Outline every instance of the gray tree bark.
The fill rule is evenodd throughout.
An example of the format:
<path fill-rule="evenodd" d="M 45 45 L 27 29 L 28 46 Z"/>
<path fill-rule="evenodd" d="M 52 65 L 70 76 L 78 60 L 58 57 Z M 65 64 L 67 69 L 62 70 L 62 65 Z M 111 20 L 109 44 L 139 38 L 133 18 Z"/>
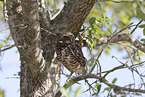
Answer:
<path fill-rule="evenodd" d="M 10 0 L 11 5 L 7 5 L 8 15 L 8 22 L 11 34 L 12 37 L 17 47 L 20 54 L 21 65 L 20 80 L 20 93 L 21 97 L 34 97 L 39 96 L 50 97 L 54 97 L 55 93 L 58 91 L 59 87 L 59 78 L 60 80 L 59 74 L 60 68 L 59 70 L 59 65 L 53 63 L 53 59 L 55 58 L 55 46 L 57 39 L 57 34 L 60 34 L 66 32 L 71 32 L 75 34 L 76 35 L 79 31 L 85 19 L 89 13 L 91 9 L 95 3 L 95 0 L 69 0 L 64 7 L 59 15 L 53 20 L 49 20 L 46 13 L 45 8 L 40 7 L 38 4 L 38 0 L 21 0 L 21 2 L 20 2 L 16 0 Z"/>

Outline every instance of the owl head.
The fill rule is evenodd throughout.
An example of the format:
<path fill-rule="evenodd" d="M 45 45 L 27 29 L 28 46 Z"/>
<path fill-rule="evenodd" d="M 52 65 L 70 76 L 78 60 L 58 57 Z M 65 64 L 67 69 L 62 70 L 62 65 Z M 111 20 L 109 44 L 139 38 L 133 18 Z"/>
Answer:
<path fill-rule="evenodd" d="M 62 35 L 61 36 L 59 39 L 59 43 L 66 44 L 70 44 L 74 42 L 75 40 L 75 38 L 73 34 L 69 32 L 68 32 L 66 33 L 65 33 Z"/>

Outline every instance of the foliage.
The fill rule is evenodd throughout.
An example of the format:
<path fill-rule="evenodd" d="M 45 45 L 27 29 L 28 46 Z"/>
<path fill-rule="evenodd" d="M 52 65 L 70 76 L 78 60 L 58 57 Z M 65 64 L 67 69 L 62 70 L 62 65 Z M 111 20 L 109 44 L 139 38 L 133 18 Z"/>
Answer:
<path fill-rule="evenodd" d="M 4 91 L 0 89 L 0 97 L 6 97 L 4 95 Z"/>
<path fill-rule="evenodd" d="M 81 37 L 89 44 L 87 47 L 88 55 L 87 60 L 88 58 L 88 64 L 89 72 L 97 74 L 106 78 L 109 74 L 114 72 L 118 70 L 125 69 L 131 72 L 133 84 L 126 85 L 125 87 L 133 88 L 137 87 L 135 79 L 140 79 L 139 82 L 140 82 L 138 86 L 140 88 L 144 87 L 144 84 L 141 84 L 144 82 L 145 72 L 143 71 L 144 67 L 144 62 L 142 58 L 143 56 L 144 58 L 144 52 L 141 51 L 137 48 L 133 47 L 131 43 L 129 42 L 116 42 L 112 43 L 110 42 L 112 38 L 116 36 L 118 34 L 122 34 L 133 35 L 135 32 L 135 30 L 140 28 L 144 31 L 142 31 L 144 37 L 145 35 L 145 25 L 144 23 L 139 25 L 140 26 L 135 26 L 140 23 L 131 23 L 136 20 L 138 21 L 140 20 L 145 21 L 145 4 L 137 2 L 130 2 L 126 3 L 109 1 L 110 2 L 106 2 L 96 3 L 96 5 L 95 5 L 86 19 L 80 31 Z M 118 93 L 114 90 L 108 86 L 103 85 L 100 80 L 88 79 L 90 80 L 85 80 L 85 85 L 88 89 L 84 88 L 81 84 L 76 84 L 80 86 L 74 91 L 72 91 L 71 86 L 68 90 L 63 87 L 60 89 L 63 94 L 64 95 L 68 97 L 72 97 L 71 95 L 73 95 L 73 97 L 77 97 L 79 95 L 85 93 L 87 93 L 93 96 L 97 96 L 107 94 L 107 97 L 117 97 L 116 95 L 128 96 L 138 95 L 142 95 L 141 93 L 137 93 L 125 92 Z M 48 1 L 46 5 L 50 12 L 51 17 L 55 16 L 62 8 L 62 6 L 68 1 L 66 0 L 46 0 Z M 105 70 L 101 67 L 103 67 L 102 62 L 100 62 L 101 58 L 107 55 L 109 59 L 111 57 L 117 60 L 118 64 L 114 67 L 108 66 L 109 62 L 106 62 L 106 66 L 110 67 L 109 70 Z M 5 39 L 7 40 L 1 40 L 0 43 L 0 48 L 3 48 L 11 45 L 9 42 L 10 38 Z M 118 54 L 120 54 L 120 52 L 125 52 L 125 55 L 121 56 L 121 58 L 116 58 L 118 57 L 112 55 L 112 50 L 115 49 L 113 48 L 118 49 Z M 110 79 L 112 80 L 110 82 L 115 85 L 119 79 L 115 77 Z M 104 37 L 108 39 L 106 43 L 102 43 L 104 42 L 99 40 Z M 142 37 L 141 38 L 137 39 L 142 41 L 141 43 L 145 42 L 145 40 L 141 35 L 137 35 Z M 119 31 L 123 29 L 125 30 L 121 31 Z M 132 28 L 134 27 L 135 29 Z"/>
<path fill-rule="evenodd" d="M 89 62 L 88 60 L 89 71 L 91 71 L 92 68 L 96 66 L 97 73 L 99 74 L 104 72 L 101 68 L 103 67 L 99 61 L 99 59 L 103 51 L 108 56 L 110 56 L 111 51 L 113 47 L 118 48 L 118 51 L 123 52 L 121 51 L 125 51 L 127 54 L 122 57 L 123 58 L 127 60 L 126 62 L 120 61 L 122 60 L 115 57 L 118 61 L 119 63 L 124 64 L 124 62 L 129 71 L 133 72 L 132 73 L 132 77 L 135 78 L 135 73 L 139 76 L 141 81 L 144 82 L 144 78 L 142 76 L 144 75 L 143 70 L 141 71 L 138 70 L 145 67 L 143 67 L 144 62 L 141 57 L 145 56 L 144 55 L 144 53 L 132 47 L 130 43 L 126 42 L 118 43 L 119 42 L 113 43 L 114 44 L 108 42 L 107 44 L 97 44 L 99 43 L 99 39 L 105 37 L 115 36 L 115 34 L 121 33 L 128 34 L 132 34 L 135 32 L 130 27 L 120 32 L 117 30 L 122 29 L 126 26 L 130 25 L 135 28 L 136 24 L 132 23 L 133 19 L 140 19 L 144 20 L 144 18 L 145 16 L 143 11 L 141 10 L 144 10 L 144 4 L 136 3 L 120 3 L 108 2 L 106 3 L 98 3 L 96 4 L 87 18 L 80 32 L 81 32 L 82 37 L 86 40 L 89 45 L 88 47 L 88 51 L 90 52 Z M 116 95 L 120 95 L 119 94 L 125 96 L 130 95 L 141 95 L 140 93 L 136 93 L 124 92 L 118 94 L 117 92 L 109 87 L 107 87 L 103 89 L 101 88 L 102 86 L 103 85 L 98 82 L 94 81 L 92 85 L 91 83 L 88 83 L 88 85 L 93 86 L 87 91 L 94 91 L 93 93 L 89 92 L 93 95 L 91 96 L 95 95 L 97 96 L 101 94 L 99 93 L 107 93 L 109 97 L 116 97 Z M 116 83 L 117 79 L 118 78 L 114 78 L 112 82 L 114 84 Z M 145 29 L 144 24 L 143 24 L 138 27 Z M 142 41 L 144 41 L 143 37 L 139 39 Z M 145 30 L 143 30 L 143 35 L 145 35 Z M 131 87 L 135 86 L 135 84 L 132 84 Z M 93 84 L 97 84 L 94 87 Z M 140 85 L 140 87 L 143 87 L 143 85 Z M 119 68 L 117 70 L 121 69 L 123 68 Z M 137 26 L 136 30 L 138 28 Z M 133 65 L 128 65 L 131 64 Z M 113 68 L 112 71 L 113 73 Z M 100 90 L 102 89 L 103 91 Z M 95 89 L 96 87 L 96 91 Z"/>

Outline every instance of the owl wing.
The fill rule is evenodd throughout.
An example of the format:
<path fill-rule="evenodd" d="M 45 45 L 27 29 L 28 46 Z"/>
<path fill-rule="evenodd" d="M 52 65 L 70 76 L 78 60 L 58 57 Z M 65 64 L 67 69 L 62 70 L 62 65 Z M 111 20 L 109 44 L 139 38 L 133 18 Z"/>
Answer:
<path fill-rule="evenodd" d="M 83 54 L 81 49 L 76 43 L 72 43 L 74 44 L 68 46 L 68 47 L 71 51 L 73 55 L 79 63 L 83 66 L 87 65 L 86 64 L 86 59 Z"/>

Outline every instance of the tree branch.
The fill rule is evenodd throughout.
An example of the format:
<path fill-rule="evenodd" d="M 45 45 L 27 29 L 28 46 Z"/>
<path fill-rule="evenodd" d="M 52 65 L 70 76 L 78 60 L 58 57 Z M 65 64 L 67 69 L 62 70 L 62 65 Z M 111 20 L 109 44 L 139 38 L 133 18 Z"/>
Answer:
<path fill-rule="evenodd" d="M 55 90 L 57 88 L 53 88 L 52 85 L 47 85 L 53 83 L 48 78 L 49 74 L 48 69 L 47 69 L 49 65 L 46 65 L 46 60 L 45 62 L 43 55 L 42 57 L 41 42 L 40 27 L 39 18 L 38 3 L 37 1 L 39 0 L 21 0 L 21 3 L 18 3 L 17 0 L 10 0 L 14 2 L 12 2 L 12 7 L 7 6 L 8 10 L 8 16 L 9 20 L 8 22 L 10 30 L 11 35 L 19 51 L 20 55 L 21 64 L 20 81 L 20 95 L 26 97 L 38 96 L 42 95 L 46 91 L 50 89 L 51 89 L 51 91 Z M 48 94 L 53 94 L 53 92 L 52 92 Z M 53 74 L 52 76 L 55 78 Z M 16 10 L 19 9 L 20 7 L 20 10 Z M 49 84 L 48 81 L 48 79 L 49 80 Z"/>
<path fill-rule="evenodd" d="M 110 42 L 111 43 L 116 43 L 122 41 L 126 41 L 132 43 L 130 44 L 134 44 L 132 45 L 137 48 L 141 51 L 145 53 L 145 48 L 144 44 L 143 44 L 132 36 L 132 35 L 123 34 L 119 34 L 115 36 L 115 38 L 114 36 Z M 101 37 L 97 43 L 97 45 L 106 44 L 109 39 L 109 38 L 106 37 L 102 37 L 102 39 Z"/>
<path fill-rule="evenodd" d="M 144 20 L 140 20 L 140 21 L 130 33 L 131 34 L 135 33 L 134 32 L 143 21 Z"/>
<path fill-rule="evenodd" d="M 127 68 L 126 67 L 124 64 L 119 66 L 113 68 L 113 69 L 107 71 L 103 71 L 106 72 L 104 76 L 102 77 L 104 78 L 110 73 L 119 69 Z M 102 71 L 102 73 L 103 73 L 103 72 Z"/>
<path fill-rule="evenodd" d="M 121 91 L 136 92 L 145 93 L 145 90 L 138 89 L 134 89 L 122 87 L 117 85 L 115 85 L 112 83 L 108 82 L 105 78 L 101 77 L 99 76 L 101 75 L 89 74 L 85 74 L 87 75 L 82 75 L 75 77 L 71 78 L 63 87 L 67 88 L 66 89 L 72 85 L 78 82 L 79 81 L 89 78 L 94 78 L 100 80 L 100 82 L 101 82 L 107 85 L 111 88 L 117 91 Z M 55 97 L 60 97 L 62 94 L 60 90 L 56 93 Z"/>
<path fill-rule="evenodd" d="M 99 38 L 101 39 L 95 40 L 93 41 L 97 41 L 96 44 L 98 46 L 103 44 L 107 44 L 108 43 L 108 39 L 109 40 L 111 41 L 109 41 L 109 43 L 115 43 L 123 41 L 129 42 L 129 43 L 133 44 L 133 46 L 137 48 L 141 51 L 145 53 L 145 45 L 138 40 L 133 37 L 132 35 L 124 34 L 116 34 L 118 35 L 114 36 L 113 37 L 111 40 L 110 39 L 110 37 L 112 37 L 112 36 L 103 37 Z M 83 40 L 83 47 L 88 47 L 88 42 L 87 44 L 86 40 Z M 79 41 L 77 40 L 76 41 L 79 45 Z"/>
<path fill-rule="evenodd" d="M 128 68 L 123 62 L 122 65 L 118 66 L 106 71 L 101 72 L 106 74 L 102 77 L 105 78 L 108 74 L 120 69 Z M 137 64 L 129 65 L 129 68 L 137 66 L 141 66 L 141 64 L 145 63 L 145 61 L 141 62 Z"/>
<path fill-rule="evenodd" d="M 28 26 L 21 32 L 25 35 L 21 38 L 24 38 L 24 50 L 27 61 L 28 63 L 29 61 L 29 68 L 30 68 L 32 73 L 34 74 L 32 75 L 37 75 L 37 72 L 39 72 L 43 71 L 45 66 L 44 64 L 45 64 L 42 54 L 41 47 L 40 30 L 39 17 L 39 13 L 38 8 L 39 8 L 37 0 L 22 0 L 22 16 L 24 19 L 24 25 Z"/>
<path fill-rule="evenodd" d="M 0 51 L 0 52 L 5 51 L 14 47 L 15 45 L 16 44 L 12 45 L 1 50 Z"/>
<path fill-rule="evenodd" d="M 47 16 L 46 11 L 44 8 L 40 7 L 39 8 L 39 17 L 40 25 L 43 29 L 48 30 L 50 27 L 50 22 L 48 18 L 50 16 Z"/>
<path fill-rule="evenodd" d="M 75 34 L 76 35 L 79 31 L 81 27 L 84 22 L 84 21 L 92 8 L 96 1 L 97 0 L 69 0 L 65 5 L 64 7 L 58 16 L 53 20 L 52 19 L 50 31 L 51 30 L 55 31 L 55 33 L 71 32 Z"/>

